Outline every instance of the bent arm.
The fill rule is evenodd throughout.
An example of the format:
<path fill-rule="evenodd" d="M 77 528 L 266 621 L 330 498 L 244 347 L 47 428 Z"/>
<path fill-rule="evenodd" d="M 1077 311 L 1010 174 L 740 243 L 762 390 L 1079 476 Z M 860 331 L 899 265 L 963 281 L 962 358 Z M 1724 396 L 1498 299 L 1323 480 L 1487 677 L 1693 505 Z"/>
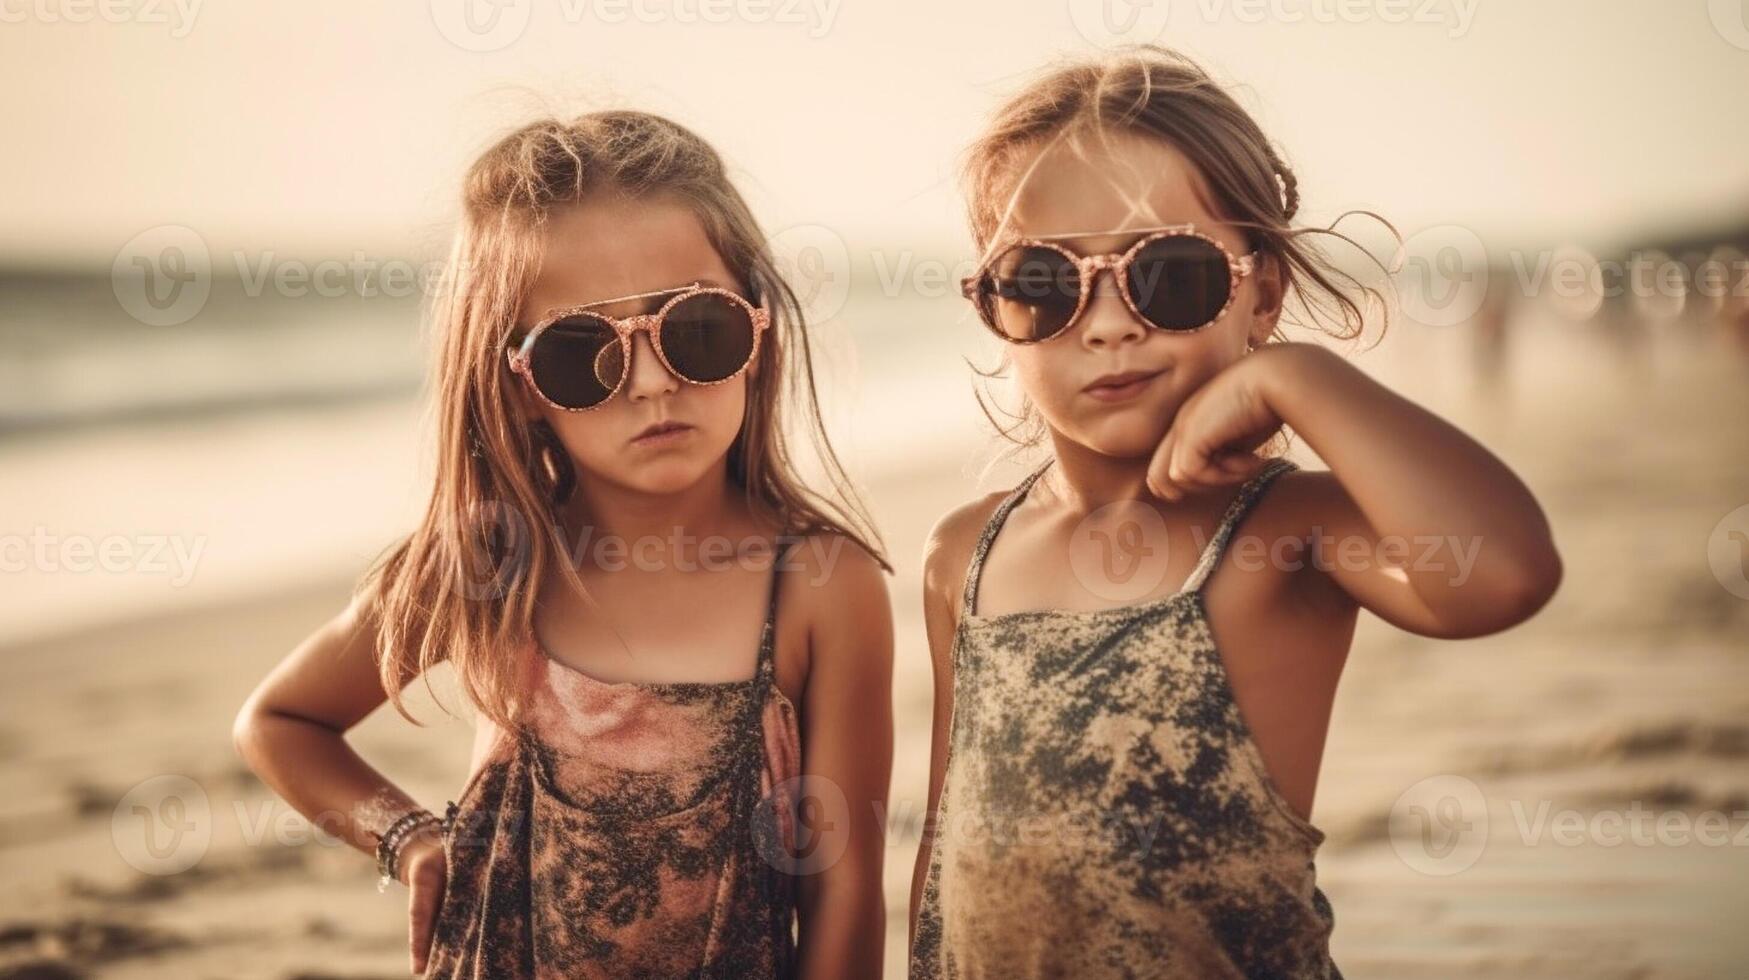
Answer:
<path fill-rule="evenodd" d="M 1385 388 L 1332 352 L 1310 344 L 1285 344 L 1259 351 L 1253 357 L 1272 359 L 1264 375 L 1263 395 L 1270 406 L 1329 466 L 1334 478 L 1322 486 L 1330 519 L 1314 531 L 1320 566 L 1359 603 L 1394 624 L 1418 633 L 1451 638 L 1480 635 L 1509 627 L 1534 614 L 1552 595 L 1561 579 L 1561 564 L 1545 515 L 1527 487 L 1501 460 L 1449 423 Z"/>
<path fill-rule="evenodd" d="M 375 636 L 354 602 L 297 646 L 252 692 L 235 718 L 232 737 L 239 754 L 263 782 L 319 828 L 374 856 L 378 838 L 399 817 L 420 805 L 361 758 L 346 741 L 343 734 L 387 699 L 374 658 Z"/>

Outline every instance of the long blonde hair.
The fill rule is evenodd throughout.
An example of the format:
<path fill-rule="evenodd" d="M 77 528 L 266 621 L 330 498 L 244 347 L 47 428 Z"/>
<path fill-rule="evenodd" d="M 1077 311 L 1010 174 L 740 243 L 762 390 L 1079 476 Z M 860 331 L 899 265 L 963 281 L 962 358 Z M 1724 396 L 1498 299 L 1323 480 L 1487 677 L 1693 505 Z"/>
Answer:
<path fill-rule="evenodd" d="M 872 521 L 829 444 L 818 408 L 809 343 L 799 301 L 778 270 L 766 239 L 714 150 L 692 131 L 661 117 L 636 111 L 601 111 L 566 120 L 544 118 L 519 127 L 483 152 L 465 175 L 462 219 L 434 299 L 435 362 L 430 391 L 437 432 L 436 482 L 424 515 L 415 531 L 388 550 L 361 579 L 354 593 L 376 628 L 381 679 L 398 711 L 413 721 L 401 700 L 401 687 L 442 660 L 450 661 L 465 694 L 481 713 L 506 728 L 517 723 L 520 654 L 531 639 L 535 599 L 546 576 L 558 572 L 579 592 L 585 591 L 563 543 L 556 513 L 575 482 L 570 462 L 547 425 L 520 422 L 503 350 L 542 262 L 542 227 L 552 211 L 604 190 L 629 196 L 664 195 L 692 208 L 726 265 L 773 314 L 749 386 L 745 419 L 726 459 L 729 481 L 743 489 L 750 508 L 791 534 L 842 533 L 891 571 Z M 784 426 L 797 409 L 830 489 L 824 496 L 803 486 Z"/>
<path fill-rule="evenodd" d="M 1366 251 L 1358 242 L 1332 229 L 1296 228 L 1290 224 L 1299 207 L 1298 177 L 1248 112 L 1201 67 L 1182 53 L 1156 45 L 1132 45 L 1090 58 L 1053 66 L 1005 101 L 966 153 L 963 174 L 968 220 L 977 250 L 987 252 L 1005 230 L 1026 179 L 1044 150 L 1057 143 L 1084 154 L 1086 141 L 1120 131 L 1165 141 L 1188 156 L 1207 182 L 1216 216 L 1244 231 L 1249 245 L 1281 267 L 1286 296 L 1304 312 L 1282 317 L 1340 339 L 1358 339 L 1366 323 L 1365 311 L 1351 293 L 1382 312 L 1381 333 L 1389 318 L 1390 296 L 1342 271 L 1302 236 L 1327 233 Z M 979 403 L 1001 436 L 1023 449 L 1044 442 L 1044 420 L 1029 403 L 1017 413 L 1004 411 L 980 390 Z M 975 369 L 988 380 L 1007 371 L 1006 355 L 996 369 Z M 1279 322 L 1271 340 L 1288 339 Z"/>

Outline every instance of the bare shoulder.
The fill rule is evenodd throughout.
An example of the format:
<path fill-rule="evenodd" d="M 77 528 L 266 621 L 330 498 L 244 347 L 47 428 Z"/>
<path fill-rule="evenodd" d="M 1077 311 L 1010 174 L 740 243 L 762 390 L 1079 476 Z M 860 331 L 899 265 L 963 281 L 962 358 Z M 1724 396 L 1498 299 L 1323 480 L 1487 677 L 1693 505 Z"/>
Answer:
<path fill-rule="evenodd" d="M 1320 469 L 1294 469 L 1275 478 L 1258 498 L 1237 530 L 1238 540 L 1233 545 L 1254 555 L 1271 556 L 1291 563 L 1278 569 L 1280 581 L 1307 599 L 1317 599 L 1344 609 L 1351 603 L 1322 570 L 1312 551 L 1314 537 L 1322 548 L 1324 540 L 1345 538 L 1362 530 L 1355 522 L 1363 520 L 1354 501 L 1332 472 Z"/>
<path fill-rule="evenodd" d="M 828 598 L 847 598 L 866 588 L 887 588 L 886 573 L 879 560 L 851 536 L 830 530 L 817 530 L 808 534 L 790 535 L 789 552 L 784 557 L 783 574 L 805 580 L 811 590 L 825 590 Z"/>
<path fill-rule="evenodd" d="M 821 531 L 793 538 L 779 568 L 783 604 L 800 615 L 791 618 L 802 632 L 800 649 L 806 651 L 800 676 L 810 678 L 806 684 L 797 684 L 798 690 L 814 687 L 814 678 L 824 675 L 876 683 L 891 670 L 893 636 L 892 609 L 885 568 L 878 559 L 847 534 Z"/>
<path fill-rule="evenodd" d="M 937 520 L 926 539 L 923 556 L 923 576 L 925 593 L 928 597 L 955 609 L 957 597 L 961 594 L 972 553 L 985 527 L 1002 501 L 1011 491 L 1001 490 L 987 493 L 951 510 Z"/>
<path fill-rule="evenodd" d="M 880 561 L 853 538 L 845 534 L 827 530 L 792 537 L 780 570 L 786 579 L 786 587 L 797 591 L 805 604 L 812 608 L 841 614 L 852 610 L 886 609 L 888 592 L 885 569 Z"/>
<path fill-rule="evenodd" d="M 1317 528 L 1339 527 L 1357 513 L 1353 500 L 1332 472 L 1327 470 L 1295 468 L 1272 480 L 1254 504 L 1246 520 L 1246 532 L 1273 537 L 1283 535 L 1302 538 Z"/>

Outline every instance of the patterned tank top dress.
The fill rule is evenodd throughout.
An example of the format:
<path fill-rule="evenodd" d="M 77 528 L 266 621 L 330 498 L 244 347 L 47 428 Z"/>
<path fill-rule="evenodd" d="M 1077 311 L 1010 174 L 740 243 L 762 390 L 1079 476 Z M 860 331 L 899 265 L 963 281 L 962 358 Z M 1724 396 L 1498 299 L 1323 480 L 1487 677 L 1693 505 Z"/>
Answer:
<path fill-rule="evenodd" d="M 789 548 L 777 554 L 753 677 L 731 682 L 609 683 L 551 659 L 535 642 L 528 644 L 529 722 L 514 735 L 484 720 L 483 749 L 459 798 L 450 802 L 442 825 L 449 877 L 436 922 L 425 978 L 575 980 L 579 978 L 784 978 L 795 969 L 794 842 L 794 781 L 801 765 L 797 712 L 775 682 L 774 650 L 779 571 Z"/>
<path fill-rule="evenodd" d="M 1240 488 L 1181 591 L 1164 598 L 1100 610 L 1033 610 L 988 616 L 976 615 L 977 588 L 984 559 L 1005 519 L 1050 463 L 1028 475 L 995 509 L 971 558 L 952 655 L 954 691 L 946 772 L 909 961 L 910 978 L 1340 978 L 1327 948 L 1334 913 L 1315 881 L 1314 856 L 1325 835 L 1293 810 L 1271 781 L 1232 694 L 1201 595 L 1242 517 L 1270 482 L 1294 464 L 1276 459 Z"/>

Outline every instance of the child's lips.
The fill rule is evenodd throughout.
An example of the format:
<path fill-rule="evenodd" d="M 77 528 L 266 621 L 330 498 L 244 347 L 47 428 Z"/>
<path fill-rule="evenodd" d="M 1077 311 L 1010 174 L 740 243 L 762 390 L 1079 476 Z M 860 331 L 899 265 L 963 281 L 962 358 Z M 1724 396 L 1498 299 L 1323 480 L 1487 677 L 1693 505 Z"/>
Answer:
<path fill-rule="evenodd" d="M 642 447 L 666 445 L 681 441 L 697 430 L 689 424 L 672 421 L 664 421 L 647 427 L 631 440 L 633 445 Z"/>
<path fill-rule="evenodd" d="M 1153 380 L 1159 377 L 1165 371 L 1130 371 L 1102 376 L 1084 388 L 1084 393 L 1098 400 L 1109 402 L 1119 402 L 1131 399 L 1141 394 Z"/>

